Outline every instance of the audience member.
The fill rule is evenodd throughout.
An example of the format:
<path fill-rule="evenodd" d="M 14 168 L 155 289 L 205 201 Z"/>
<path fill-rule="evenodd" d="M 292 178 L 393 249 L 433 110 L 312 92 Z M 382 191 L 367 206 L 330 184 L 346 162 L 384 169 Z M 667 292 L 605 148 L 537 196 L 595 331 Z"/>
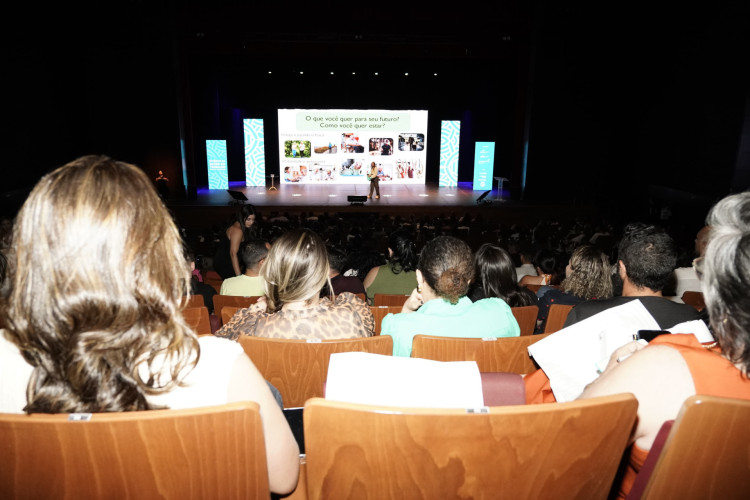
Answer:
<path fill-rule="evenodd" d="M 411 233 L 406 230 L 400 229 L 390 234 L 388 247 L 389 263 L 371 269 L 363 281 L 368 301 L 371 305 L 375 294 L 402 294 L 407 295 L 413 290 L 416 283 L 416 276 L 415 272 L 417 260 L 417 251 Z"/>
<path fill-rule="evenodd" d="M 528 275 L 524 276 L 519 282 L 520 285 L 557 285 L 560 281 L 559 258 L 555 252 L 546 248 L 541 248 L 534 257 L 533 262 L 537 275 L 536 276 Z"/>
<path fill-rule="evenodd" d="M 338 295 L 344 292 L 349 292 L 355 294 L 365 294 L 365 289 L 362 280 L 355 276 L 345 276 L 341 273 L 346 270 L 347 258 L 347 254 L 339 248 L 329 246 L 327 249 L 330 269 L 329 273 L 330 281 L 334 295 Z M 327 295 L 330 293 L 327 286 L 322 289 L 321 295 Z"/>
<path fill-rule="evenodd" d="M 607 299 L 613 295 L 612 289 L 611 268 L 607 256 L 598 249 L 591 245 L 584 245 L 575 249 L 566 268 L 566 276 L 561 285 L 562 289 L 549 288 L 539 300 L 539 311 L 537 321 L 536 333 L 543 333 L 550 308 L 552 304 L 566 305 L 575 305 L 584 301 Z"/>
<path fill-rule="evenodd" d="M 504 337 L 519 336 L 520 330 L 509 305 L 499 298 L 487 298 L 472 302 L 466 295 L 474 275 L 474 265 L 471 250 L 465 242 L 451 236 L 439 236 L 428 242 L 421 252 L 416 271 L 416 287 L 405 303 L 400 314 L 389 314 L 383 319 L 381 333 L 393 336 L 394 356 L 410 356 L 413 337 L 419 333 L 433 335 L 457 337 Z"/>
<path fill-rule="evenodd" d="M 747 292 L 750 271 L 750 192 L 727 196 L 710 210 L 707 222 L 711 227 L 705 255 L 698 263 L 698 269 L 702 271 L 702 287 L 717 346 L 701 345 L 693 335 L 661 335 L 645 347 L 635 342 L 625 345 L 614 353 L 605 372 L 588 386 L 581 397 L 586 398 L 619 393 L 633 393 L 639 401 L 637 426 L 631 438 L 633 443 L 628 462 L 628 469 L 620 488 L 620 495 L 623 499 L 631 488 L 637 472 L 643 464 L 663 422 L 676 418 L 685 399 L 695 394 L 745 399 L 750 399 L 750 296 Z"/>
<path fill-rule="evenodd" d="M 520 307 L 532 305 L 537 305 L 537 296 L 527 288 L 519 286 L 516 274 L 516 269 L 513 264 L 510 254 L 504 249 L 489 243 L 483 243 L 474 255 L 475 275 L 475 280 L 471 285 L 468 296 L 473 302 L 490 297 L 496 297 L 502 299 L 511 307 Z"/>
<path fill-rule="evenodd" d="M 259 402 L 266 447 L 270 489 L 283 494 L 295 488 L 299 469 L 298 447 L 287 423 L 265 380 L 237 344 L 213 337 L 199 339 L 182 318 L 180 307 L 190 276 L 178 231 L 149 178 L 137 167 L 94 155 L 77 159 L 41 178 L 19 212 L 14 232 L 15 253 L 11 257 L 9 294 L 0 300 L 0 411 L 30 413 L 111 412 L 207 406 L 246 400 Z M 138 203 L 133 203 L 134 192 L 138 194 Z"/>
<path fill-rule="evenodd" d="M 655 226 L 641 223 L 633 223 L 625 227 L 618 249 L 618 273 L 622 283 L 622 295 L 603 300 L 588 300 L 577 305 L 570 311 L 564 326 L 569 326 L 609 308 L 617 306 L 633 300 L 639 300 L 654 318 L 662 329 L 667 329 L 677 324 L 697 318 L 697 311 L 689 305 L 675 303 L 662 296 L 662 290 L 669 279 L 675 265 L 676 260 L 672 238 L 662 229 Z"/>
<path fill-rule="evenodd" d="M 264 281 L 260 274 L 261 267 L 267 256 L 270 245 L 265 241 L 258 239 L 252 239 L 246 242 L 241 252 L 242 261 L 244 265 L 245 271 L 242 275 L 225 279 L 222 283 L 220 290 L 221 295 L 242 296 L 247 297 L 262 296 L 264 293 Z"/>
<path fill-rule="evenodd" d="M 522 245 L 518 254 L 518 258 L 520 259 L 521 265 L 516 268 L 517 279 L 519 283 L 525 276 L 537 276 L 537 272 L 536 267 L 532 264 L 533 257 L 527 245 Z"/>
<path fill-rule="evenodd" d="M 321 289 L 329 282 L 329 267 L 326 248 L 321 237 L 309 229 L 295 229 L 282 235 L 273 243 L 261 271 L 261 276 L 264 280 L 265 296 L 248 308 L 239 310 L 228 323 L 215 333 L 219 336 L 235 340 L 241 335 L 275 338 L 302 339 L 328 339 L 365 337 L 374 335 L 374 319 L 368 306 L 354 295 L 346 292 L 337 295 L 333 301 L 331 297 L 320 298 Z"/>
<path fill-rule="evenodd" d="M 676 302 L 682 303 L 682 296 L 685 291 L 695 291 L 700 292 L 701 288 L 700 281 L 693 266 L 689 265 L 684 267 L 679 267 L 674 270 L 674 277 L 675 285 L 674 296 L 670 299 Z M 694 256 L 696 259 L 704 256 L 706 246 L 708 242 L 709 226 L 704 226 L 698 231 L 695 241 L 695 251 Z"/>
<path fill-rule="evenodd" d="M 213 297 L 217 292 L 211 285 L 201 282 L 195 273 L 196 265 L 196 259 L 195 254 L 190 250 L 186 250 L 186 258 L 191 271 L 190 282 L 190 293 L 193 295 L 200 295 L 203 297 L 204 303 L 208 310 L 209 314 L 213 314 Z"/>
<path fill-rule="evenodd" d="M 254 206 L 250 204 L 244 204 L 239 207 L 231 223 L 221 235 L 219 243 L 214 259 L 214 270 L 224 279 L 242 275 L 243 271 L 239 257 L 242 243 L 251 240 L 255 235 L 255 229 L 252 227 L 255 226 L 257 214 Z"/>

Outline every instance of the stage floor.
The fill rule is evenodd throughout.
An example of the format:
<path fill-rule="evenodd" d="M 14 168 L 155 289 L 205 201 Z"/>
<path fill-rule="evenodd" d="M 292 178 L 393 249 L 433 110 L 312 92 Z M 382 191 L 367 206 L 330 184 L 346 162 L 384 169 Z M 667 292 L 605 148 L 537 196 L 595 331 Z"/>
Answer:
<path fill-rule="evenodd" d="M 230 190 L 241 193 L 248 199 L 244 202 L 260 207 L 279 209 L 309 207 L 315 207 L 320 210 L 333 211 L 352 206 L 347 197 L 351 195 L 368 196 L 369 185 L 323 185 L 287 184 L 276 187 L 247 187 L 240 183 L 230 183 Z M 469 207 L 505 203 L 509 200 L 501 198 L 497 189 L 476 191 L 472 189 L 472 183 L 461 183 L 456 187 L 441 187 L 426 184 L 416 185 L 389 185 L 381 183 L 381 199 L 372 198 L 366 201 L 363 206 L 376 210 L 392 207 Z M 197 191 L 197 198 L 192 204 L 219 206 L 236 203 L 227 190 L 211 190 L 204 188 Z M 477 201 L 486 191 L 487 193 L 482 200 Z M 508 194 L 505 190 L 502 197 L 507 198 Z M 185 204 L 192 203 L 186 200 Z"/>
<path fill-rule="evenodd" d="M 398 216 L 404 217 L 421 216 L 439 217 L 471 215 L 510 224 L 515 223 L 532 224 L 541 219 L 552 219 L 561 220 L 591 213 L 590 209 L 559 204 L 533 203 L 511 200 L 508 192 L 504 189 L 501 198 L 497 190 L 479 191 L 472 189 L 472 183 L 460 183 L 455 187 L 440 187 L 431 184 L 417 185 L 381 185 L 381 198 L 368 200 L 362 204 L 353 204 L 346 199 L 348 195 L 367 196 L 370 185 L 283 185 L 274 189 L 259 187 L 245 187 L 243 183 L 230 183 L 230 190 L 240 192 L 248 199 L 244 201 L 235 201 L 227 190 L 198 189 L 195 199 L 179 200 L 167 200 L 166 204 L 182 227 L 190 229 L 206 228 L 218 223 L 222 225 L 233 215 L 238 205 L 250 203 L 254 205 L 263 218 L 279 214 L 338 214 L 343 217 Z"/>

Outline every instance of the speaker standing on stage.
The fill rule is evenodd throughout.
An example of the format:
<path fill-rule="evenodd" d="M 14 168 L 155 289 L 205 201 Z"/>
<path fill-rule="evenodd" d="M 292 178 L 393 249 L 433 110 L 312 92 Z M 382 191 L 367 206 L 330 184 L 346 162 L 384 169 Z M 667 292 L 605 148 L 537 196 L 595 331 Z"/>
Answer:
<path fill-rule="evenodd" d="M 370 182 L 370 190 L 368 195 L 368 199 L 372 197 L 373 189 L 375 190 L 376 194 L 375 198 L 378 199 L 380 198 L 379 184 L 378 169 L 376 163 L 372 161 L 370 171 L 367 177 Z"/>

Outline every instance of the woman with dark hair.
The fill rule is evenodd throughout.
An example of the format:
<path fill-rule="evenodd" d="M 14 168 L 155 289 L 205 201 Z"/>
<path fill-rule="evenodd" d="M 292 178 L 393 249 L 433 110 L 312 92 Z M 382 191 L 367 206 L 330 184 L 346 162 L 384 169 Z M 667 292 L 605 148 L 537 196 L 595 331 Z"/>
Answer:
<path fill-rule="evenodd" d="M 712 208 L 706 222 L 710 226 L 709 241 L 703 258 L 697 259 L 696 270 L 701 278 L 706 305 L 715 342 L 711 344 L 701 344 L 693 334 L 660 335 L 645 346 L 639 342 L 632 342 L 615 351 L 605 371 L 585 389 L 581 397 L 586 398 L 628 392 L 634 394 L 639 401 L 637 425 L 631 438 L 633 444 L 628 461 L 628 469 L 620 485 L 620 497 L 626 497 L 638 471 L 643 464 L 663 422 L 676 418 L 685 399 L 696 394 L 750 400 L 750 296 L 747 292 L 750 273 L 750 191 L 725 197 Z M 701 438 L 698 433 L 695 438 L 699 443 Z"/>
<path fill-rule="evenodd" d="M 211 336 L 198 337 L 183 319 L 184 295 L 189 295 L 190 274 L 179 233 L 150 180 L 140 168 L 100 156 L 86 156 L 54 170 L 39 181 L 20 210 L 14 232 L 8 290 L 4 290 L 0 306 L 0 412 L 55 413 L 88 413 L 137 411 L 166 408 L 179 409 L 219 405 L 236 401 L 256 401 L 260 406 L 271 491 L 283 494 L 295 488 L 299 470 L 298 447 L 289 427 L 265 380 L 238 344 Z"/>
<path fill-rule="evenodd" d="M 371 304 L 375 294 L 401 294 L 408 295 L 413 290 L 416 283 L 416 277 L 417 251 L 411 233 L 403 229 L 399 229 L 389 236 L 388 252 L 389 256 L 388 263 L 371 269 L 363 281 L 369 303 Z"/>
<path fill-rule="evenodd" d="M 537 271 L 537 276 L 525 275 L 518 284 L 523 285 L 558 285 L 560 282 L 560 274 L 561 270 L 559 268 L 560 262 L 556 253 L 548 249 L 542 249 L 536 253 L 532 263 Z"/>
<path fill-rule="evenodd" d="M 458 337 L 511 337 L 520 335 L 520 330 L 509 305 L 499 298 L 487 298 L 472 302 L 466 295 L 474 275 L 474 266 L 471 250 L 465 242 L 452 236 L 439 236 L 428 242 L 421 252 L 416 272 L 417 286 L 412 292 L 399 314 L 387 314 L 382 323 L 381 334 L 393 336 L 394 356 L 410 356 L 413 337 L 418 334 Z"/>
<path fill-rule="evenodd" d="M 592 245 L 584 245 L 575 249 L 566 268 L 566 276 L 561 285 L 562 289 L 549 288 L 539 300 L 539 310 L 537 321 L 536 333 L 543 333 L 551 304 L 574 305 L 589 300 L 612 298 L 613 290 L 611 266 L 607 256 Z"/>
<path fill-rule="evenodd" d="M 255 226 L 257 214 L 254 206 L 250 204 L 243 204 L 237 211 L 231 223 L 224 232 L 218 246 L 214 259 L 214 270 L 224 279 L 242 275 L 243 271 L 239 258 L 240 250 L 242 243 L 255 237 Z"/>
<path fill-rule="evenodd" d="M 468 297 L 473 301 L 491 297 L 496 297 L 502 299 L 511 307 L 520 307 L 532 305 L 537 305 L 537 298 L 535 294 L 525 287 L 520 287 L 517 282 L 516 269 L 509 253 L 504 249 L 486 242 L 476 252 L 474 259 L 476 278 L 470 289 Z"/>
<path fill-rule="evenodd" d="M 235 340 L 241 335 L 271 338 L 304 339 L 325 339 L 366 337 L 374 335 L 375 322 L 369 307 L 352 293 L 344 292 L 334 297 L 330 294 L 326 297 L 321 298 L 321 290 L 327 286 L 331 289 L 329 274 L 330 270 L 326 246 L 321 237 L 310 229 L 297 229 L 285 233 L 274 242 L 261 268 L 260 274 L 264 280 L 265 296 L 249 307 L 238 311 L 229 322 L 216 332 L 217 336 Z"/>

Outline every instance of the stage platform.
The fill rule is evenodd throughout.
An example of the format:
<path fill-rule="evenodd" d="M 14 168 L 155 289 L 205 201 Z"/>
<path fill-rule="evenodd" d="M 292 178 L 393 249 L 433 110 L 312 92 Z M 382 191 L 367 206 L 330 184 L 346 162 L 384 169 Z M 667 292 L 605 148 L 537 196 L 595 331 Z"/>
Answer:
<path fill-rule="evenodd" d="M 236 201 L 227 190 L 198 189 L 195 199 L 181 200 L 167 200 L 166 204 L 184 227 L 201 227 L 223 221 L 233 213 L 240 204 L 253 204 L 263 216 L 287 213 L 338 213 L 349 217 L 377 215 L 424 216 L 444 216 L 482 213 L 484 217 L 489 217 L 510 222 L 529 222 L 540 217 L 566 218 L 582 215 L 582 208 L 564 206 L 528 203 L 510 200 L 508 190 L 472 190 L 472 183 L 460 183 L 455 187 L 440 187 L 431 184 L 407 185 L 388 185 L 381 182 L 381 197 L 356 204 L 346 200 L 349 195 L 367 196 L 370 185 L 292 185 L 288 184 L 271 187 L 247 187 L 242 183 L 230 183 L 229 190 L 241 193 L 246 197 L 246 201 Z"/>

